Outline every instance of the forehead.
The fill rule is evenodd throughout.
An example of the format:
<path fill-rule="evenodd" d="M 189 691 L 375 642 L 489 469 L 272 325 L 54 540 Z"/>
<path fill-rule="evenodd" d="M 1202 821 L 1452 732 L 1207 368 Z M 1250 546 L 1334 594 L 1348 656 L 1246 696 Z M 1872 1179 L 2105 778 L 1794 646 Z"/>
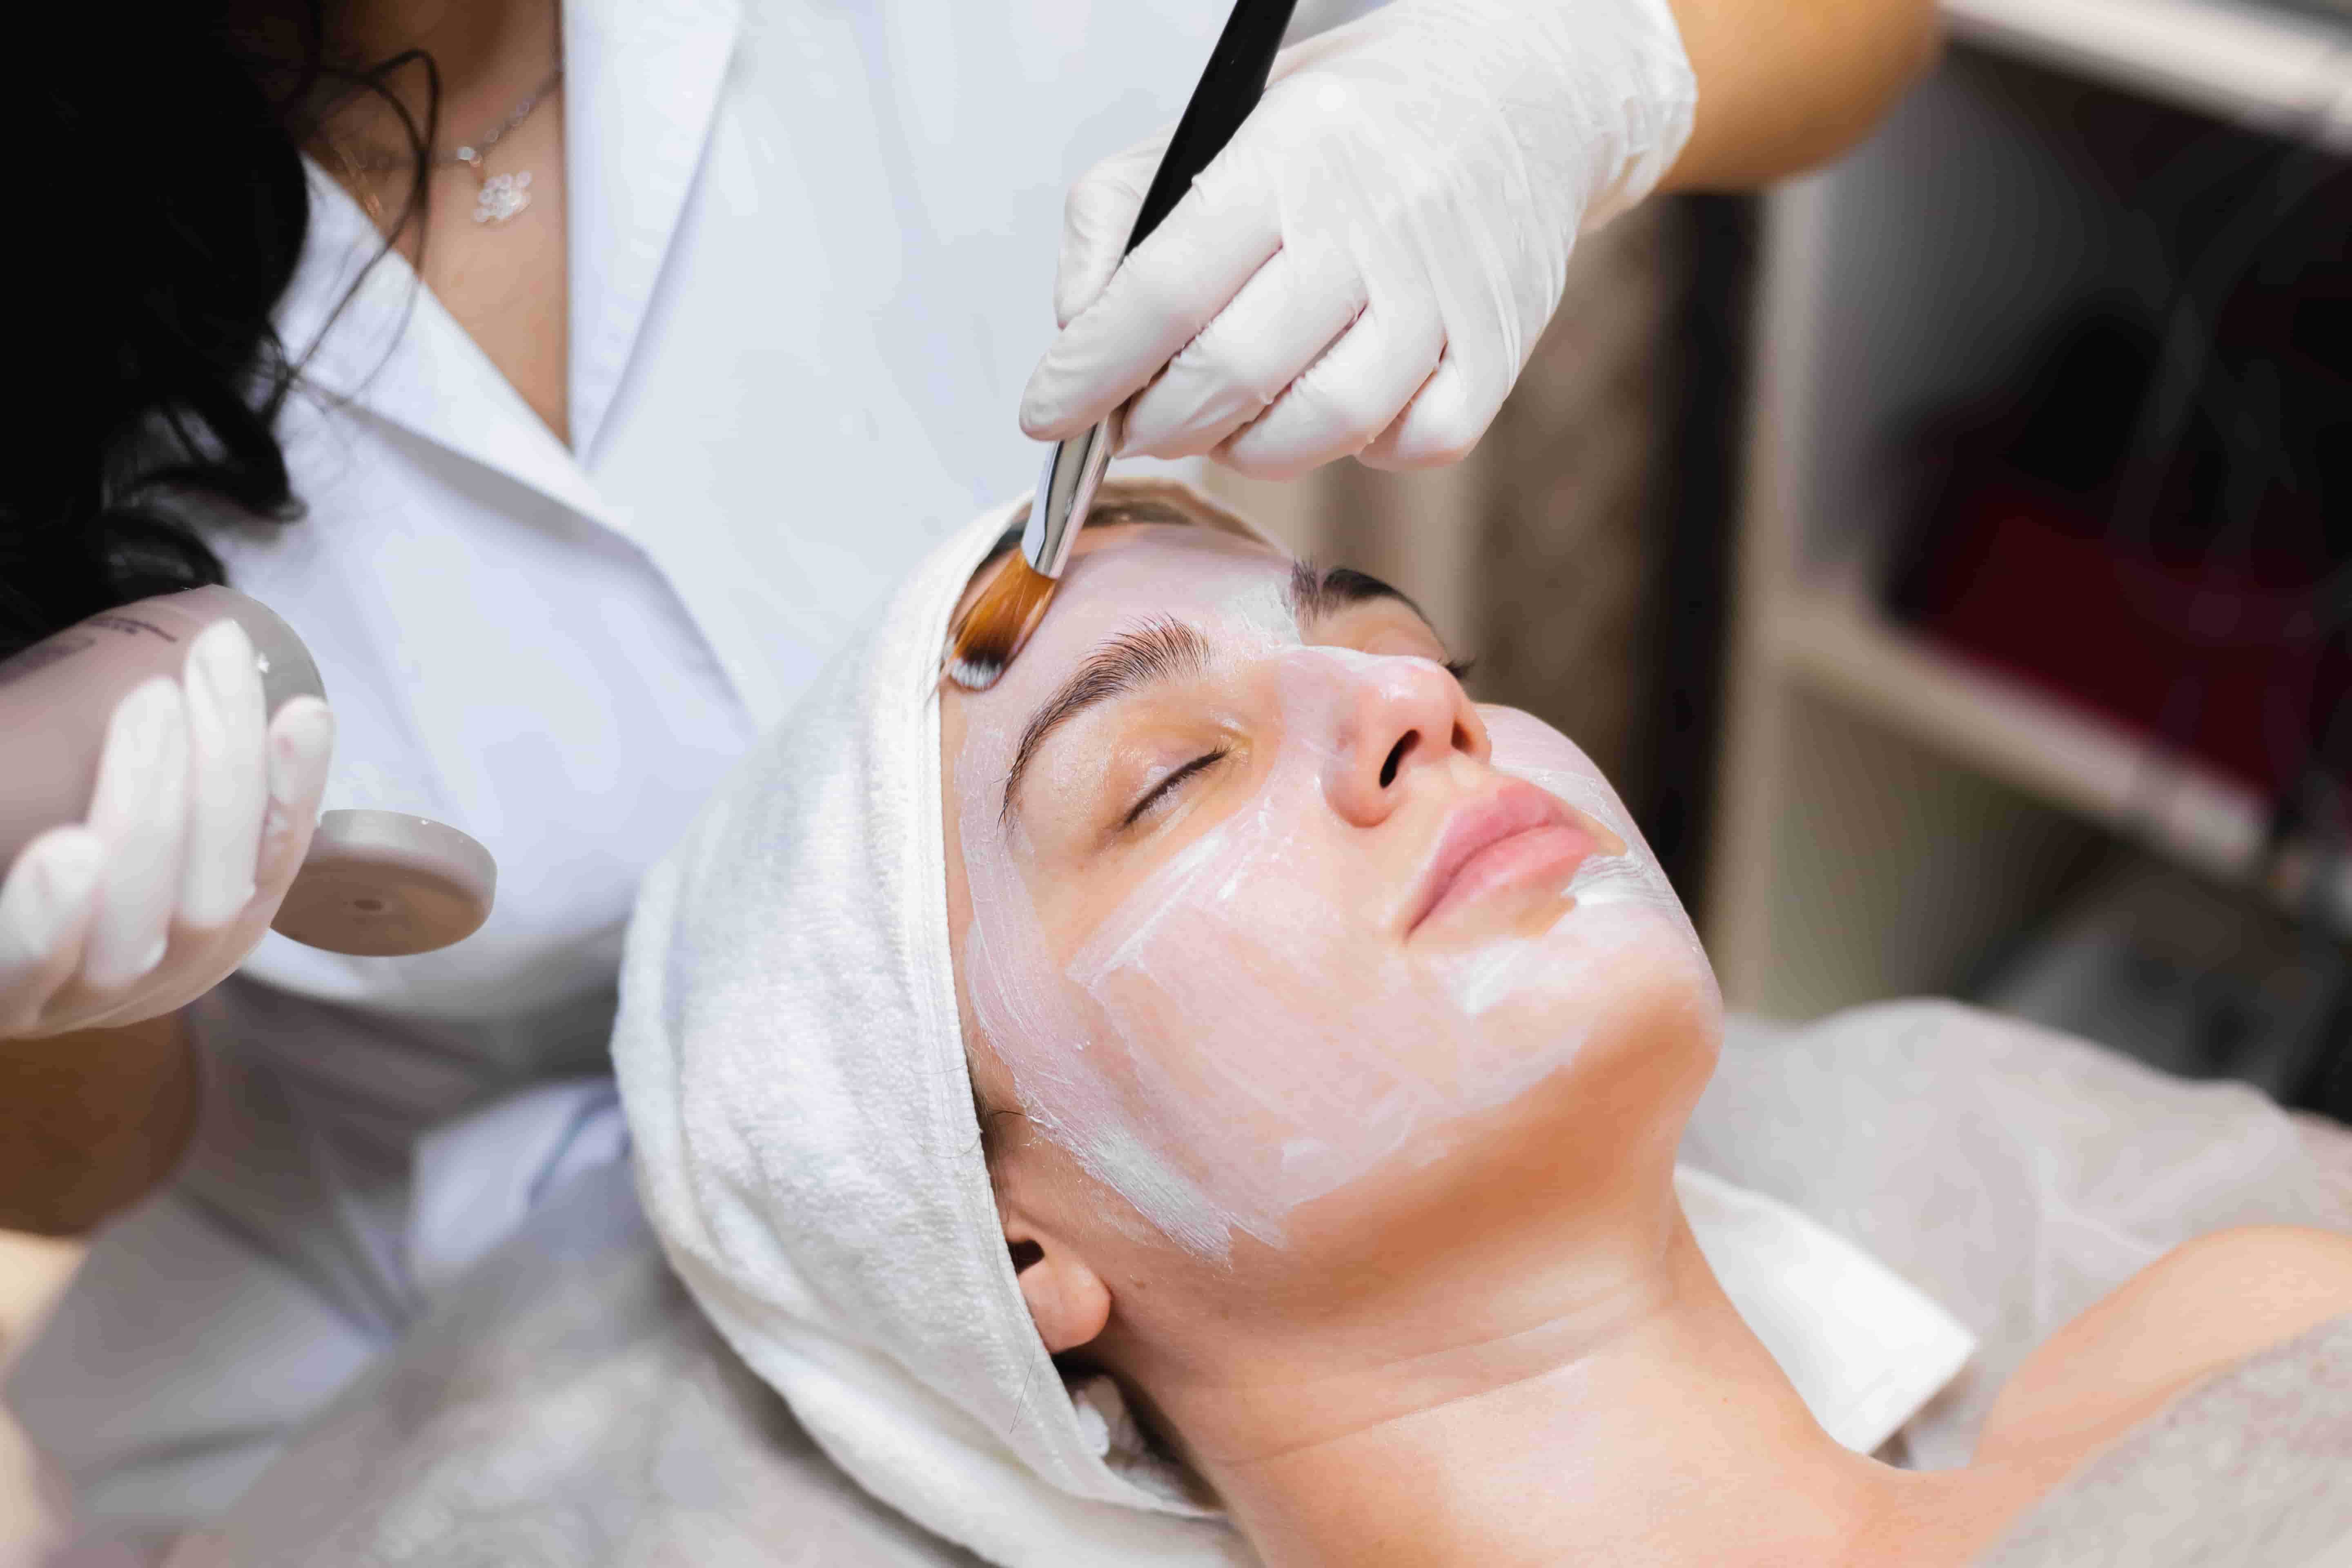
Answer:
<path fill-rule="evenodd" d="M 1087 528 L 1080 533 L 1053 604 L 1056 612 L 1076 605 L 1099 608 L 1156 579 L 1174 587 L 1251 578 L 1280 579 L 1291 564 L 1291 558 L 1270 545 L 1213 527 L 1169 522 L 1124 522 Z M 972 597 L 1010 558 L 1010 552 L 975 577 L 965 598 Z"/>
<path fill-rule="evenodd" d="M 1118 524 L 1084 531 L 1038 629 L 1002 679 L 984 693 L 949 690 L 950 705 L 977 714 L 1028 710 L 1104 639 L 1146 620 L 1173 616 L 1214 633 L 1222 623 L 1237 632 L 1245 628 L 1296 634 L 1282 596 L 1291 566 L 1290 558 L 1271 548 L 1212 528 L 1176 524 Z M 968 603 L 994 574 L 981 574 L 964 597 Z"/>

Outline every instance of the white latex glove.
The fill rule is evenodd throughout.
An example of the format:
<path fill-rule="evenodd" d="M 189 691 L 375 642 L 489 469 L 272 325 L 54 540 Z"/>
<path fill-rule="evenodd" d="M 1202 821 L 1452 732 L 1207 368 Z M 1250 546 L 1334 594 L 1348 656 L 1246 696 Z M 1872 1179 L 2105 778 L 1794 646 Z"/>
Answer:
<path fill-rule="evenodd" d="M 1171 458 L 1208 451 L 1245 474 L 1286 478 L 1351 452 L 1377 468 L 1422 468 L 1464 457 L 1488 426 L 1557 304 L 1577 233 L 1637 201 L 1661 179 L 1689 134 L 1696 88 L 1666 0 L 1393 0 L 1379 12 L 1283 52 L 1266 97 L 1167 219 L 1122 267 L 1119 254 L 1168 138 L 1164 135 L 1096 165 L 1068 196 L 1055 305 L 1063 329 L 1028 383 L 1020 420 L 1032 437 L 1057 440 L 1084 429 L 1148 384 L 1126 416 L 1122 450 Z"/>
<path fill-rule="evenodd" d="M 322 700 L 298 696 L 268 721 L 250 638 L 234 621 L 217 622 L 192 641 L 181 681 L 157 676 L 126 695 L 111 716 L 87 823 L 53 828 L 26 846 L 0 885 L 0 1039 L 27 1038 L 160 1016 L 192 1001 L 230 973 L 262 939 L 302 860 L 316 823 L 333 741 L 333 716 Z"/>

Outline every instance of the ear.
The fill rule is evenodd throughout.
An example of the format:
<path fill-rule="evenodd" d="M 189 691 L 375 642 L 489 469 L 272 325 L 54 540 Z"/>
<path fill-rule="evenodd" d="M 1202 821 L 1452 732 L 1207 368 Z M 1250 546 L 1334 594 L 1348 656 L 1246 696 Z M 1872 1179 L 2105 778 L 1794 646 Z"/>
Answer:
<path fill-rule="evenodd" d="M 1111 1299 L 1108 1286 L 1076 1250 L 1032 1225 L 1024 1215 L 1008 1212 L 1003 1216 L 1004 1235 L 1021 1289 L 1034 1325 L 1049 1353 L 1056 1354 L 1093 1342 L 1107 1326 Z"/>

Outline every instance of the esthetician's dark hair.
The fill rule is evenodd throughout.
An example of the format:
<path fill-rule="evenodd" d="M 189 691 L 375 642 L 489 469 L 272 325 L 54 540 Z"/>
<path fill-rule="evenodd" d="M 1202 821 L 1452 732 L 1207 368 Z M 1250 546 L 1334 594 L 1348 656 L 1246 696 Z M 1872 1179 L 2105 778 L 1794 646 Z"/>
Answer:
<path fill-rule="evenodd" d="M 12 38 L 0 91 L 19 128 L 8 140 L 19 193 L 6 251 L 16 275 L 0 339 L 11 411 L 0 420 L 0 658 L 92 614 L 150 595 L 225 580 L 221 563 L 180 514 L 189 505 L 281 523 L 299 515 L 274 423 L 299 372 L 272 327 L 272 312 L 294 274 L 311 216 L 299 149 L 321 110 L 352 91 L 384 91 L 388 73 L 421 64 L 430 105 L 438 101 L 430 63 L 410 53 L 363 69 L 340 68 L 328 53 L 340 5 L 332 0 L 65 0 L 39 6 L 40 23 Z M 404 221 L 420 221 L 432 114 L 420 125 L 404 109 L 415 172 Z"/>

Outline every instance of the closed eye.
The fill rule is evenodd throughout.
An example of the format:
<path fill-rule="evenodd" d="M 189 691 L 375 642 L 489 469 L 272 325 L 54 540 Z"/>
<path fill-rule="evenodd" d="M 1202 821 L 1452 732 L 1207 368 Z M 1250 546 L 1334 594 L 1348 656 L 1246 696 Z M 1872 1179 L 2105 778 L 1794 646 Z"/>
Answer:
<path fill-rule="evenodd" d="M 1226 749 L 1221 748 L 1194 758 L 1173 771 L 1155 784 L 1127 813 L 1118 825 L 1121 830 L 1132 826 L 1160 802 L 1171 796 L 1173 791 L 1189 780 L 1222 761 L 1229 754 Z"/>

